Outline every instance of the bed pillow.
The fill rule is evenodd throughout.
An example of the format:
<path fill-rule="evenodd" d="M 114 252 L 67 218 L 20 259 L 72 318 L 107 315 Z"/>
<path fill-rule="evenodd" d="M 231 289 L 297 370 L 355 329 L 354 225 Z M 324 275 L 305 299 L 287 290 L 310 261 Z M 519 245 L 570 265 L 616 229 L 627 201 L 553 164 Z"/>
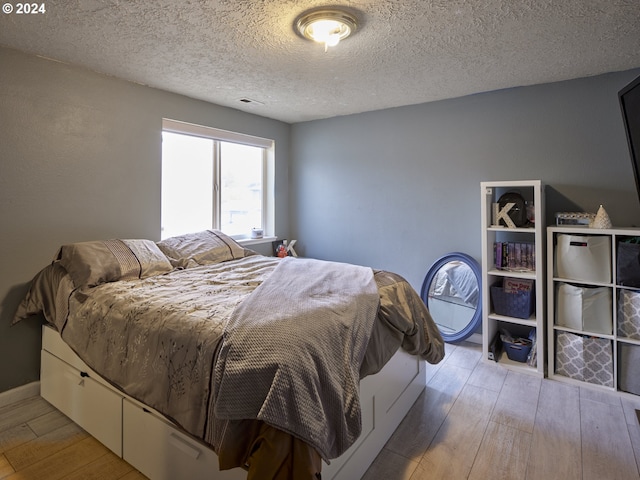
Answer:
<path fill-rule="evenodd" d="M 31 282 L 29 289 L 19 305 L 14 316 L 12 324 L 17 323 L 34 315 L 43 314 L 45 318 L 50 324 L 55 325 L 59 328 L 59 322 L 56 320 L 66 318 L 67 302 L 68 295 L 73 288 L 70 277 L 65 269 L 61 266 L 59 262 L 54 262 L 48 265 L 35 275 Z"/>
<path fill-rule="evenodd" d="M 81 242 L 62 246 L 58 254 L 61 265 L 68 271 L 76 287 L 87 286 L 95 286 L 103 283 L 121 280 L 128 280 L 153 276 L 171 271 L 173 267 L 167 258 L 153 241 L 141 239 L 129 240 L 112 239 L 114 240 Z"/>
<path fill-rule="evenodd" d="M 199 232 L 186 234 L 168 238 L 157 243 L 158 247 L 169 259 L 174 266 L 184 268 L 217 263 L 245 257 L 245 249 L 230 237 L 217 230 L 206 230 Z"/>

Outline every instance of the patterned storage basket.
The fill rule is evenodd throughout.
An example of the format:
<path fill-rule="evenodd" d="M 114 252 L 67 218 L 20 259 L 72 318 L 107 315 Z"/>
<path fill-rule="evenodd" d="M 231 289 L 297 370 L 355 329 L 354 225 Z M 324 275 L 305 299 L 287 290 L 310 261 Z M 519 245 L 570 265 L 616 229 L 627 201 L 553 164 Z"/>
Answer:
<path fill-rule="evenodd" d="M 617 334 L 620 336 L 640 340 L 640 292 L 622 289 L 619 294 L 617 324 Z"/>
<path fill-rule="evenodd" d="M 613 365 L 612 342 L 608 339 L 578 335 L 567 332 L 558 332 L 556 338 L 556 373 L 571 378 L 585 382 L 609 387 L 613 387 Z"/>
<path fill-rule="evenodd" d="M 526 319 L 530 317 L 534 309 L 534 299 L 533 290 L 514 293 L 506 293 L 501 286 L 491 286 L 491 297 L 495 313 L 507 316 Z"/>

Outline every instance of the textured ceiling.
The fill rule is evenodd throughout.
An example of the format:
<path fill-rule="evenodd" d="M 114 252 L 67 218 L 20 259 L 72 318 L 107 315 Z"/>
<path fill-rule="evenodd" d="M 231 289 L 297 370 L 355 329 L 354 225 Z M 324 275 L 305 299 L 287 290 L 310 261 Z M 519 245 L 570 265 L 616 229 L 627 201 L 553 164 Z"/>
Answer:
<path fill-rule="evenodd" d="M 640 0 L 338 0 L 326 3 L 316 0 L 45 0 L 46 13 L 37 15 L 0 14 L 0 44 L 87 68 L 99 72 L 290 123 L 425 102 L 511 87 L 550 82 L 640 67 Z M 342 5 L 356 15 L 361 25 L 356 34 L 325 53 L 322 46 L 303 39 L 292 30 L 295 19 L 303 10 L 328 5 Z M 253 99 L 256 103 L 242 103 L 243 98 Z"/>

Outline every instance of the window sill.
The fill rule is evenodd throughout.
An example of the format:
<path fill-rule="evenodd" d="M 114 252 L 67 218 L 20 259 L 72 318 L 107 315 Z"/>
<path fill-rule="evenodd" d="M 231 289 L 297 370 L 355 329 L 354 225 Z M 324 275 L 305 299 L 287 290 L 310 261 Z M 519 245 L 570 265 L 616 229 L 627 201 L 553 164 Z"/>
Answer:
<path fill-rule="evenodd" d="M 265 236 L 260 238 L 254 238 L 246 237 L 235 240 L 241 245 L 244 246 L 262 244 L 271 242 L 277 240 L 277 236 Z"/>

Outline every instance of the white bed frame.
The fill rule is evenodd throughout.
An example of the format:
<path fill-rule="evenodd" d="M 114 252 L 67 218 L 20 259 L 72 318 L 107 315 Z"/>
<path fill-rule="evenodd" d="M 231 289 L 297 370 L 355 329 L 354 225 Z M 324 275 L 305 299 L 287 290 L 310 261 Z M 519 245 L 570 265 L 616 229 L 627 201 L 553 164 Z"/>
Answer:
<path fill-rule="evenodd" d="M 218 480 L 246 479 L 246 472 L 240 468 L 219 472 L 217 456 L 210 448 L 182 431 L 159 413 L 122 393 L 86 366 L 51 327 L 45 326 L 43 330 L 41 365 L 41 396 L 119 456 L 152 480 L 173 480 L 180 478 Z M 399 350 L 382 371 L 361 381 L 362 433 L 356 443 L 340 457 L 323 466 L 322 479 L 352 480 L 361 478 L 426 385 L 425 361 Z"/>

